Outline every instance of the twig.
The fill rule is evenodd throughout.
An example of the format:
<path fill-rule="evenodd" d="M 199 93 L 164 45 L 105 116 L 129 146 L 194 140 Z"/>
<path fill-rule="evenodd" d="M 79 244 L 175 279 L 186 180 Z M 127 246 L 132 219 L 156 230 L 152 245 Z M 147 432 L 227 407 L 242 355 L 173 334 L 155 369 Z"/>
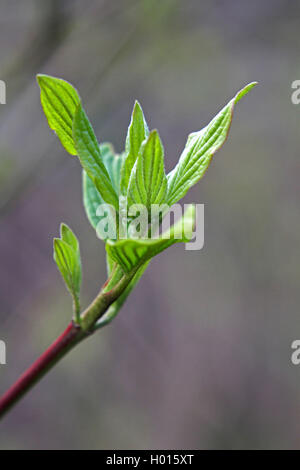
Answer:
<path fill-rule="evenodd" d="M 134 271 L 129 274 L 124 274 L 120 269 L 113 272 L 111 276 L 102 288 L 99 294 L 90 305 L 82 314 L 80 318 L 80 326 L 74 322 L 71 322 L 66 329 L 57 339 L 19 378 L 0 399 L 0 419 L 34 386 L 51 368 L 81 341 L 91 335 L 95 330 L 95 326 L 97 322 L 105 313 L 112 304 L 122 295 L 133 279 L 137 270 Z"/>

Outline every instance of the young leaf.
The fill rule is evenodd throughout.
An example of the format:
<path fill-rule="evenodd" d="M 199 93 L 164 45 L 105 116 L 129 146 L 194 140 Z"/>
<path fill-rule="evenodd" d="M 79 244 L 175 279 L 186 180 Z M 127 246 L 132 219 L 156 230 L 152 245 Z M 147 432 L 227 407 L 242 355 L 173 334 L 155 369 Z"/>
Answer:
<path fill-rule="evenodd" d="M 80 98 L 75 88 L 65 80 L 42 74 L 38 74 L 37 77 L 37 81 L 40 87 L 41 94 L 40 92 L 41 103 L 50 128 L 55 131 L 63 146 L 71 155 L 76 155 L 76 151 L 73 140 L 72 128 L 73 120 L 77 107 L 80 102 Z"/>
<path fill-rule="evenodd" d="M 205 128 L 198 132 L 193 133 L 189 135 L 185 148 L 176 166 L 168 175 L 168 191 L 167 204 L 172 205 L 184 196 L 190 188 L 202 178 L 209 165 L 214 154 L 223 144 L 227 137 L 229 131 L 235 104 L 255 86 L 257 82 L 253 82 L 244 87 L 217 115 Z"/>
<path fill-rule="evenodd" d="M 99 205 L 103 204 L 104 202 L 101 196 L 94 183 L 83 169 L 83 199 L 85 211 L 89 221 L 93 228 L 96 229 L 101 217 L 96 215 Z"/>
<path fill-rule="evenodd" d="M 141 265 L 173 244 L 180 242 L 187 242 L 192 238 L 195 221 L 195 205 L 190 205 L 186 210 L 182 218 L 169 229 L 156 239 L 130 239 L 114 241 L 108 240 L 106 244 L 106 250 L 110 257 L 120 264 L 123 270 L 128 273 L 137 266 Z"/>
<path fill-rule="evenodd" d="M 83 200 L 86 213 L 89 220 L 95 230 L 101 218 L 101 217 L 96 214 L 99 205 L 105 203 L 95 185 L 83 169 Z M 110 144 L 105 143 L 100 145 L 100 151 L 103 162 L 107 170 L 116 193 L 119 194 L 119 190 L 121 169 L 124 159 L 124 154 L 119 155 L 114 153 L 113 148 Z M 107 237 L 103 234 L 102 240 Z"/>
<path fill-rule="evenodd" d="M 121 172 L 125 157 L 125 153 L 119 154 L 115 154 L 112 145 L 107 143 L 103 143 L 105 144 L 100 145 L 100 150 L 102 159 L 110 177 L 113 186 L 118 196 L 120 192 L 120 186 Z"/>
<path fill-rule="evenodd" d="M 125 148 L 126 159 L 122 170 L 121 185 L 121 191 L 125 196 L 127 189 L 131 172 L 138 155 L 142 142 L 148 137 L 149 133 L 148 127 L 140 104 L 136 100 L 135 102 L 130 123 L 127 134 Z"/>
<path fill-rule="evenodd" d="M 75 252 L 75 253 L 79 253 L 79 243 L 77 238 L 70 228 L 65 224 L 63 222 L 60 227 L 60 231 L 61 239 L 70 246 L 72 247 Z"/>
<path fill-rule="evenodd" d="M 73 126 L 73 134 L 75 146 L 79 159 L 83 168 L 94 183 L 102 198 L 105 202 L 114 206 L 118 211 L 118 196 L 113 186 L 107 170 L 102 160 L 99 146 L 91 125 L 83 108 L 79 105 L 74 117 Z"/>
<path fill-rule="evenodd" d="M 82 276 L 81 271 L 81 264 L 79 246 L 77 238 L 68 226 L 64 224 L 61 224 L 60 234 L 61 232 L 61 238 L 54 238 L 54 259 L 68 288 L 74 300 L 74 307 L 76 318 L 78 319 L 80 311 L 79 297 L 80 293 L 81 280 Z"/>
<path fill-rule="evenodd" d="M 151 207 L 151 204 L 159 204 L 165 202 L 167 190 L 167 180 L 164 168 L 164 151 L 158 132 L 154 130 L 152 130 L 147 139 L 141 146 L 137 159 L 132 170 L 129 182 L 127 196 L 128 194 L 128 205 L 135 204 L 142 204 L 147 207 L 148 211 Z"/>

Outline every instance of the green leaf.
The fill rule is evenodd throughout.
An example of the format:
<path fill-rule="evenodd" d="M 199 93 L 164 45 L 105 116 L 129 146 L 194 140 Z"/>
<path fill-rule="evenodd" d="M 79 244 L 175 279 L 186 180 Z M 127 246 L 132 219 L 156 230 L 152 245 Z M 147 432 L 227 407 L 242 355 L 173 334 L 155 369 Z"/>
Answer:
<path fill-rule="evenodd" d="M 115 154 L 114 150 L 112 145 L 108 143 L 100 144 L 100 150 L 102 159 L 110 177 L 113 186 L 118 196 L 120 192 L 120 186 L 121 172 L 122 168 L 125 158 L 125 153 L 119 154 Z"/>
<path fill-rule="evenodd" d="M 84 110 L 81 106 L 78 106 L 73 123 L 73 133 L 75 145 L 79 159 L 83 168 L 94 183 L 102 198 L 105 202 L 114 206 L 118 211 L 118 196 L 114 188 L 107 170 L 102 159 L 99 146 L 93 130 Z"/>
<path fill-rule="evenodd" d="M 76 151 L 73 140 L 72 127 L 74 115 L 80 102 L 79 94 L 73 86 L 65 80 L 38 73 L 37 77 L 37 81 L 40 87 L 41 94 L 40 92 L 41 103 L 50 128 L 55 131 L 63 146 L 71 155 L 76 155 Z"/>
<path fill-rule="evenodd" d="M 126 195 L 128 185 L 130 177 L 131 172 L 137 158 L 142 142 L 148 137 L 149 133 L 148 127 L 140 104 L 136 100 L 135 102 L 130 123 L 127 134 L 125 148 L 126 159 L 122 170 L 121 185 L 121 190 L 122 194 Z"/>
<path fill-rule="evenodd" d="M 164 150 L 157 130 L 152 130 L 147 139 L 141 146 L 138 156 L 131 173 L 128 189 L 128 206 L 135 204 L 142 204 L 147 207 L 148 211 L 151 207 L 151 204 L 160 204 L 166 201 L 167 181 L 164 168 Z"/>
<path fill-rule="evenodd" d="M 99 206 L 104 203 L 104 202 L 100 194 L 95 185 L 83 169 L 83 199 L 85 211 L 89 221 L 93 228 L 96 230 L 98 224 L 101 218 L 101 217 L 96 215 L 97 210 Z"/>
<path fill-rule="evenodd" d="M 60 227 L 60 229 L 61 239 L 70 246 L 71 246 L 76 253 L 79 253 L 79 243 L 77 238 L 70 228 L 65 224 L 63 222 Z"/>
<path fill-rule="evenodd" d="M 168 175 L 168 191 L 167 204 L 172 205 L 184 196 L 190 188 L 202 178 L 210 163 L 213 156 L 218 149 L 222 146 L 226 139 L 229 131 L 235 104 L 255 86 L 256 82 L 249 84 L 238 93 L 217 115 L 205 128 L 198 132 L 190 134 L 187 140 L 186 146 L 176 166 Z"/>
<path fill-rule="evenodd" d="M 92 180 L 89 177 L 83 169 L 83 198 L 85 210 L 88 218 L 93 228 L 96 229 L 101 217 L 96 215 L 96 212 L 99 205 L 104 203 L 104 201 Z M 115 154 L 111 144 L 104 143 L 100 145 L 101 157 L 110 177 L 113 186 L 117 194 L 119 194 L 121 168 L 124 161 L 124 154 L 119 155 Z M 98 234 L 104 240 L 106 238 L 105 234 Z"/>
<path fill-rule="evenodd" d="M 168 230 L 163 233 L 158 239 L 130 239 L 114 241 L 108 240 L 106 244 L 106 250 L 110 257 L 120 264 L 123 270 L 127 273 L 136 267 L 141 265 L 173 244 L 180 242 L 187 242 L 192 238 L 195 221 L 195 205 L 189 205 L 181 219 Z"/>
<path fill-rule="evenodd" d="M 68 289 L 73 297 L 75 314 L 78 318 L 80 312 L 79 297 L 82 277 L 80 253 L 78 240 L 74 234 L 68 226 L 64 224 L 61 224 L 60 233 L 62 238 L 54 238 L 54 259 L 59 269 Z"/>

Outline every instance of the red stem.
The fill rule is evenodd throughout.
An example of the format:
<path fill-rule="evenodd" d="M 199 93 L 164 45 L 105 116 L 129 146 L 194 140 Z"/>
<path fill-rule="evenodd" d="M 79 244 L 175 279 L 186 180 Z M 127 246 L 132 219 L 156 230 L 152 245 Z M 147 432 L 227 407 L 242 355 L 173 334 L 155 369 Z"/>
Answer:
<path fill-rule="evenodd" d="M 0 399 L 0 418 L 36 383 L 43 377 L 45 373 L 55 365 L 57 361 L 63 357 L 66 353 L 82 340 L 85 335 L 76 325 L 71 322 L 66 329 L 57 339 L 20 377 L 15 383 Z"/>

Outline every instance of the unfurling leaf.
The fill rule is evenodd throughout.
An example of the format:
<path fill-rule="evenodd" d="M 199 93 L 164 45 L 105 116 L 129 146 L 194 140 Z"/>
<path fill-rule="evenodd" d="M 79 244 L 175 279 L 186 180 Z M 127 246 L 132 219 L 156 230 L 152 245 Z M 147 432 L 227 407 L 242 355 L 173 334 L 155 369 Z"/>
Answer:
<path fill-rule="evenodd" d="M 78 106 L 73 122 L 73 136 L 76 149 L 81 165 L 95 185 L 103 200 L 107 203 L 113 205 L 118 211 L 118 196 L 114 188 L 108 172 L 101 157 L 100 148 L 91 125 L 82 107 Z"/>
<path fill-rule="evenodd" d="M 65 80 L 42 74 L 38 74 L 37 77 L 37 81 L 40 87 L 41 94 L 40 96 L 43 109 L 48 121 L 49 127 L 55 131 L 63 146 L 71 155 L 76 155 L 76 151 L 73 140 L 72 128 L 73 120 L 77 107 L 80 102 L 79 94 L 73 86 Z"/>
<path fill-rule="evenodd" d="M 126 194 L 131 172 L 137 158 L 142 142 L 148 137 L 149 133 L 148 127 L 140 104 L 136 100 L 133 110 L 130 123 L 127 134 L 125 148 L 125 152 L 126 156 L 124 165 L 122 170 L 121 183 L 121 193 L 126 196 Z"/>
<path fill-rule="evenodd" d="M 164 151 L 158 132 L 154 129 L 149 135 L 146 141 L 143 142 L 140 149 L 130 177 L 127 195 L 128 195 L 128 205 L 137 204 L 143 204 L 149 211 L 152 204 L 160 204 L 165 202 L 167 190 L 167 180 L 164 168 Z"/>
<path fill-rule="evenodd" d="M 249 84 L 240 91 L 236 95 L 217 115 L 205 128 L 198 132 L 195 132 L 189 135 L 186 145 L 177 165 L 168 175 L 168 193 L 167 204 L 172 205 L 184 196 L 190 188 L 201 179 L 208 167 L 215 152 L 222 146 L 226 139 L 229 131 L 235 104 L 255 86 L 256 82 Z"/>
<path fill-rule="evenodd" d="M 173 225 L 170 229 L 166 231 L 157 239 L 129 239 L 114 241 L 108 240 L 106 244 L 106 250 L 110 257 L 120 264 L 124 272 L 129 272 L 136 267 L 141 265 L 173 244 L 180 242 L 187 242 L 193 237 L 193 229 L 195 222 L 195 205 L 189 205 L 181 219 Z"/>
<path fill-rule="evenodd" d="M 61 224 L 60 233 L 61 238 L 54 238 L 54 259 L 61 274 L 74 300 L 74 304 L 75 314 L 78 315 L 80 310 L 79 299 L 82 275 L 81 270 L 81 263 L 79 245 L 77 238 L 68 226 L 64 224 Z"/>
<path fill-rule="evenodd" d="M 119 154 L 115 153 L 112 145 L 108 143 L 104 143 L 100 145 L 100 150 L 102 159 L 110 177 L 113 186 L 118 196 L 120 192 L 120 186 L 121 172 L 122 168 L 125 158 L 125 153 Z"/>
<path fill-rule="evenodd" d="M 101 204 L 105 203 L 94 183 L 83 169 L 83 200 L 86 213 L 89 220 L 95 230 L 102 216 L 97 215 L 97 210 Z M 113 147 L 109 144 L 105 143 L 100 145 L 100 151 L 103 162 L 107 170 L 116 193 L 119 194 L 121 168 L 124 160 L 124 154 L 119 155 L 114 153 Z M 101 239 L 105 240 L 108 236 L 104 233 L 102 234 L 97 232 Z"/>

